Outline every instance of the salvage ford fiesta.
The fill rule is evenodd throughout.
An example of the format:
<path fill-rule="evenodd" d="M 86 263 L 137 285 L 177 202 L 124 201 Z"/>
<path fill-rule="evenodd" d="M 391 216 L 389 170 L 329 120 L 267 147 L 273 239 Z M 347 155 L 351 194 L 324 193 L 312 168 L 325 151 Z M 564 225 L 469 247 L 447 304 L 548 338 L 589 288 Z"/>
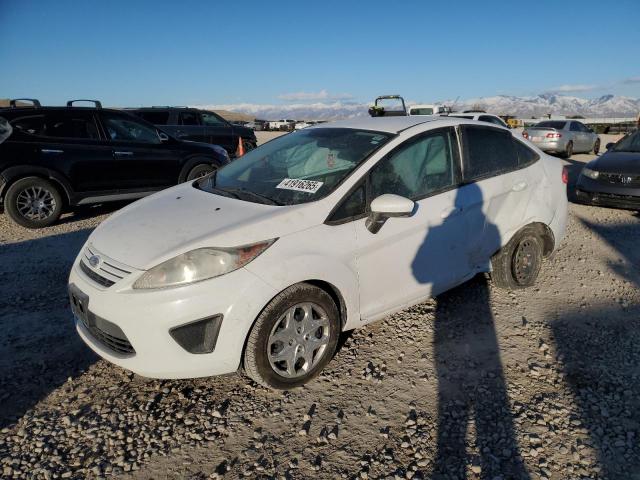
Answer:
<path fill-rule="evenodd" d="M 564 235 L 567 211 L 566 174 L 558 161 L 512 135 L 507 129 L 472 121 L 439 117 L 395 117 L 346 121 L 312 127 L 273 140 L 206 177 L 171 188 L 134 203 L 111 216 L 92 233 L 72 267 L 69 282 L 70 300 L 78 333 L 91 348 L 107 360 L 146 377 L 187 378 L 229 373 L 241 368 L 259 384 L 282 390 L 301 385 L 317 375 L 333 356 L 340 332 L 359 327 L 454 287 L 481 272 L 490 272 L 495 285 L 513 290 L 534 284 L 544 258 L 556 248 Z"/>

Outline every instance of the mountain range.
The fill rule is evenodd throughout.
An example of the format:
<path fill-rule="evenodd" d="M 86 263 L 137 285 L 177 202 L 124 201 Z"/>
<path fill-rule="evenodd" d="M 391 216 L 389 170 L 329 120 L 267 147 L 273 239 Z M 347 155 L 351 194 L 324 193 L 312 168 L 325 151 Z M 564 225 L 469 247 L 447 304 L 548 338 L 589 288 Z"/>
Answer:
<path fill-rule="evenodd" d="M 640 99 L 609 94 L 596 98 L 590 99 L 546 93 L 533 96 L 513 96 L 501 95 L 477 98 L 460 101 L 449 100 L 434 102 L 424 102 L 408 101 L 407 105 L 419 103 L 430 103 L 451 106 L 456 111 L 480 107 L 488 112 L 503 115 L 511 115 L 523 118 L 538 117 L 548 114 L 557 115 L 580 115 L 586 117 L 636 117 L 640 111 Z M 330 102 L 318 102 L 312 103 L 304 102 L 284 104 L 262 104 L 246 103 L 219 105 L 194 105 L 200 108 L 238 112 L 257 118 L 273 120 L 283 118 L 301 120 L 330 120 L 366 116 L 370 103 L 337 100 Z"/>

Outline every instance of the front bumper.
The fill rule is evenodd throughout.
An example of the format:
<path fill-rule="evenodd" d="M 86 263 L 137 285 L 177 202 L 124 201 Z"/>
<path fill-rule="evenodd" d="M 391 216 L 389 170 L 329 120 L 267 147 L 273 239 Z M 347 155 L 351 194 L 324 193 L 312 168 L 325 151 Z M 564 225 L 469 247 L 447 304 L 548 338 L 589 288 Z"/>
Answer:
<path fill-rule="evenodd" d="M 103 321 L 100 325 L 100 331 L 109 330 L 107 338 L 74 315 L 77 332 L 87 345 L 99 355 L 112 363 L 146 377 L 167 379 L 204 377 L 235 372 L 239 366 L 246 336 L 259 312 L 277 292 L 255 275 L 243 268 L 217 278 L 177 288 L 154 290 L 132 290 L 131 285 L 140 273 L 136 272 L 107 288 L 94 282 L 79 267 L 81 254 L 73 265 L 69 278 L 70 288 L 86 296 L 86 307 L 92 316 Z M 214 316 L 222 319 L 216 334 L 215 347 L 211 353 L 190 353 L 179 344 L 175 336 L 175 328 Z M 117 348 L 127 344 L 121 342 L 129 342 L 130 350 Z"/>
<path fill-rule="evenodd" d="M 633 188 L 621 186 L 613 184 L 602 183 L 596 180 L 580 175 L 576 187 L 576 199 L 581 203 L 610 207 L 628 209 L 640 209 L 640 187 Z"/>

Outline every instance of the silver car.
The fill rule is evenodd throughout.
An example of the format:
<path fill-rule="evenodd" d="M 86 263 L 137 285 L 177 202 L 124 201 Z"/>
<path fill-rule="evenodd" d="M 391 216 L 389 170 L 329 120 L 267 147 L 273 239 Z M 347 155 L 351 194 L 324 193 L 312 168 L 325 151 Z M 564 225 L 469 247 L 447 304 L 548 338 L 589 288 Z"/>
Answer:
<path fill-rule="evenodd" d="M 574 153 L 585 153 L 593 151 L 597 155 L 600 148 L 600 140 L 597 134 L 588 127 L 578 121 L 572 120 L 550 120 L 540 122 L 535 126 L 526 128 L 522 135 L 542 150 L 549 153 L 555 153 L 559 154 L 565 158 L 569 158 Z"/>

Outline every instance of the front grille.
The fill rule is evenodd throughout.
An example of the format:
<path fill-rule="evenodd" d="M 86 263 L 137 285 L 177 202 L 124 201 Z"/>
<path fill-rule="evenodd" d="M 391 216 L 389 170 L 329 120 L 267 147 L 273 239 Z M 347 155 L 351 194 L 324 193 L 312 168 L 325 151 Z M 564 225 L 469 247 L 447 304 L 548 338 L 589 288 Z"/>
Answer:
<path fill-rule="evenodd" d="M 83 273 L 89 277 L 93 281 L 107 288 L 113 285 L 115 282 L 101 276 L 99 274 L 92 270 L 85 264 L 83 259 L 80 263 L 80 267 Z"/>
<path fill-rule="evenodd" d="M 640 175 L 632 175 L 612 173 L 605 173 L 601 172 L 598 177 L 601 182 L 632 187 L 636 187 L 640 186 Z"/>
<path fill-rule="evenodd" d="M 103 330 L 97 325 L 88 326 L 84 324 L 94 338 L 113 350 L 119 353 L 128 355 L 135 354 L 135 350 L 122 331 L 115 325 L 103 319 L 98 319 L 102 322 L 110 323 L 112 335 Z M 119 330 L 120 334 L 119 336 L 113 335 L 115 329 Z"/>
<path fill-rule="evenodd" d="M 80 268 L 82 272 L 94 282 L 103 287 L 108 288 L 120 280 L 131 274 L 132 269 L 114 260 L 107 257 L 99 252 L 93 246 L 89 246 L 84 250 L 80 263 Z M 90 260 L 93 256 L 97 258 L 97 264 L 92 266 Z"/>

